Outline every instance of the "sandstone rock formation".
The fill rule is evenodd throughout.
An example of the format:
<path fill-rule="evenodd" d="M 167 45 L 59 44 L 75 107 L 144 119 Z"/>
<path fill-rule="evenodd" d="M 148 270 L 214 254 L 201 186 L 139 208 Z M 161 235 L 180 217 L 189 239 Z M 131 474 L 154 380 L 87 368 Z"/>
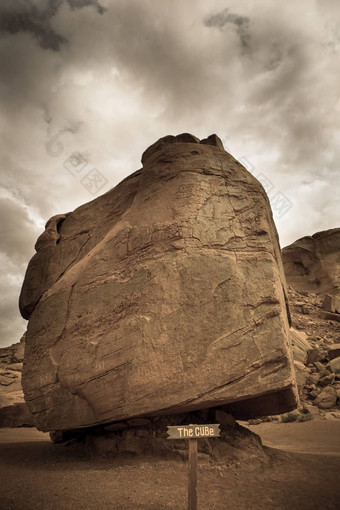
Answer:
<path fill-rule="evenodd" d="M 296 241 L 282 250 L 282 257 L 285 274 L 288 285 L 292 286 L 294 290 L 308 292 L 318 294 L 336 296 L 340 296 L 340 228 L 337 228 L 320 232 L 310 236 L 304 237 Z"/>
<path fill-rule="evenodd" d="M 23 376 L 25 398 L 40 430 L 64 430 L 120 421 L 137 417 L 186 412 L 215 406 L 238 417 L 248 417 L 279 413 L 295 408 L 297 399 L 289 336 L 288 308 L 278 239 L 267 196 L 260 183 L 229 154 L 215 135 L 201 141 L 189 134 L 164 137 L 147 149 L 142 158 L 143 167 L 106 194 L 68 214 L 56 216 L 48 222 L 36 245 L 37 252 L 28 267 L 20 299 L 21 314 L 29 319 Z"/>
<path fill-rule="evenodd" d="M 27 407 L 25 402 L 21 385 L 21 377 L 22 363 L 24 355 L 24 336 L 21 342 L 5 348 L 0 348 L 0 427 L 10 427 L 31 426 L 34 424 L 32 416 Z"/>

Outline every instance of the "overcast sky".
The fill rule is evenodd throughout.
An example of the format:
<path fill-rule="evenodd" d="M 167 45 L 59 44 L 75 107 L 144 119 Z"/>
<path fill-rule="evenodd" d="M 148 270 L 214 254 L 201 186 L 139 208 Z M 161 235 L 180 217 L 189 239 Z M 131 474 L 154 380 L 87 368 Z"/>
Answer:
<path fill-rule="evenodd" d="M 229 151 L 262 181 L 272 202 L 273 211 L 282 246 L 318 231 L 339 226 L 336 200 L 339 196 L 339 141 L 340 10 L 338 0 L 173 0 L 0 0 L 0 130 L 1 177 L 0 188 L 1 241 L 0 311 L 1 317 L 0 345 L 8 345 L 19 340 L 27 324 L 19 315 L 17 301 L 27 263 L 34 253 L 34 243 L 51 215 L 70 211 L 116 185 L 121 179 L 141 167 L 140 158 L 143 151 L 161 136 L 189 132 L 201 138 L 217 132 Z"/>

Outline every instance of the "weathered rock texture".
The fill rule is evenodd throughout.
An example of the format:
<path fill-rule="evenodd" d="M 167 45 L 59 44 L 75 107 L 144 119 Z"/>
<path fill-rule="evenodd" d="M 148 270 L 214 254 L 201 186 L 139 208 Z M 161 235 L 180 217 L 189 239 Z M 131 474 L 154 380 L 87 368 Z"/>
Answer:
<path fill-rule="evenodd" d="M 298 291 L 303 291 L 318 294 L 329 294 L 332 296 L 340 296 L 340 228 L 336 228 L 329 230 L 320 232 L 310 236 L 304 237 L 296 241 L 282 250 L 282 257 L 286 279 L 288 284 Z"/>
<path fill-rule="evenodd" d="M 32 426 L 34 423 L 33 418 L 26 405 L 21 384 L 21 379 L 22 363 L 24 355 L 24 336 L 21 342 L 5 348 L 0 348 L 0 427 L 9 427 Z"/>
<path fill-rule="evenodd" d="M 127 426 L 117 430 L 106 430 L 110 427 L 103 428 L 99 427 L 84 436 L 81 430 L 76 433 L 75 440 L 84 441 L 87 447 L 104 456 L 114 457 L 128 455 L 150 456 L 165 458 L 178 458 L 187 459 L 189 454 L 184 440 L 167 440 L 167 426 L 171 424 L 178 425 L 192 423 L 206 423 L 206 411 L 198 411 L 176 415 L 165 415 L 153 418 L 143 425 Z M 230 467 L 235 464 L 238 466 L 242 465 L 246 470 L 258 468 L 262 465 L 270 464 L 270 451 L 262 445 L 260 437 L 250 430 L 239 425 L 231 415 L 219 411 L 210 414 L 214 417 L 213 422 L 221 423 L 221 430 L 220 437 L 211 439 L 203 438 L 198 441 L 198 449 L 201 459 L 205 455 L 213 458 L 215 462 L 221 461 L 228 462 Z M 228 424 L 223 423 L 228 416 L 230 419 Z M 69 440 L 68 445 L 76 442 Z"/>
<path fill-rule="evenodd" d="M 22 315 L 29 319 L 23 376 L 25 397 L 40 430 L 64 430 L 124 420 L 133 417 L 186 412 L 220 405 L 239 418 L 284 412 L 296 407 L 296 389 L 291 357 L 284 277 L 278 240 L 268 199 L 260 183 L 224 150 L 220 140 L 214 135 L 202 141 L 188 134 L 164 137 L 147 149 L 142 158 L 143 167 L 106 194 L 66 215 L 51 218 L 36 245 L 37 252 L 28 267 L 20 299 Z"/>

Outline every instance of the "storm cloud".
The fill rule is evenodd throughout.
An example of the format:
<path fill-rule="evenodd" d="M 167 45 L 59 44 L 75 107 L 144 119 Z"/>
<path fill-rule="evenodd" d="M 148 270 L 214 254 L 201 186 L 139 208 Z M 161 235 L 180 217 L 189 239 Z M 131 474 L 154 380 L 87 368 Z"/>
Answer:
<path fill-rule="evenodd" d="M 339 192 L 339 96 L 338 92 L 340 21 L 336 0 L 305 0 L 280 3 L 269 0 L 250 1 L 156 0 L 49 0 L 5 0 L 0 3 L 0 120 L 1 178 L 0 193 L 2 274 L 0 279 L 1 297 L 0 306 L 1 322 L 0 343 L 6 345 L 17 341 L 25 328 L 17 310 L 17 301 L 26 266 L 34 251 L 34 242 L 51 215 L 69 211 L 96 196 L 82 178 L 94 169 L 102 176 L 100 194 L 140 167 L 141 152 L 163 135 L 190 132 L 201 138 L 217 132 L 229 151 L 260 179 L 272 200 L 273 211 L 282 246 L 317 231 L 340 226 L 336 199 Z"/>

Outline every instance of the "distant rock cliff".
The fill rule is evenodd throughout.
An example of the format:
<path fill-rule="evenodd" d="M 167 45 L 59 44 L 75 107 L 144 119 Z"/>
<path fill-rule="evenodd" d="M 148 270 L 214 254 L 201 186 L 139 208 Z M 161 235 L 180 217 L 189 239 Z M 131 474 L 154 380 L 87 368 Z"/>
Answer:
<path fill-rule="evenodd" d="M 282 257 L 287 283 L 298 291 L 304 291 L 317 294 L 323 294 L 340 295 L 340 228 L 337 228 L 320 232 L 310 236 L 304 237 L 296 241 L 282 250 Z"/>
<path fill-rule="evenodd" d="M 5 348 L 0 348 L 0 427 L 9 427 L 32 426 L 34 423 L 33 418 L 26 405 L 23 394 L 21 383 L 21 377 L 22 363 L 24 355 L 24 336 L 21 342 Z"/>
<path fill-rule="evenodd" d="M 20 307 L 24 317 L 29 318 L 23 375 L 25 398 L 40 430 L 64 430 L 114 422 L 131 418 L 183 412 L 217 406 L 239 417 L 250 417 L 283 412 L 296 407 L 297 399 L 289 336 L 288 309 L 280 249 L 268 199 L 260 183 L 238 162 L 224 150 L 221 141 L 214 135 L 201 141 L 189 134 L 164 137 L 147 149 L 142 158 L 143 167 L 106 194 L 68 214 L 56 216 L 48 222 L 36 245 L 37 253 L 29 263 L 20 299 Z"/>

